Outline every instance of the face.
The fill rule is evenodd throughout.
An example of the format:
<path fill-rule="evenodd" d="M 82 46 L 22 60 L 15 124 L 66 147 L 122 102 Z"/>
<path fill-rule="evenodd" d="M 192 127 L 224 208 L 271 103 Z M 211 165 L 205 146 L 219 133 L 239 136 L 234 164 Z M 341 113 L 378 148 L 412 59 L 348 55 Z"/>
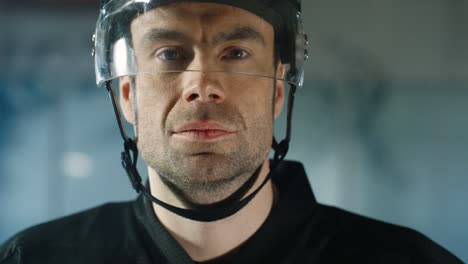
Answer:
<path fill-rule="evenodd" d="M 138 127 L 138 148 L 149 167 L 187 199 L 195 203 L 210 203 L 224 198 L 241 186 L 267 158 L 271 146 L 273 131 L 273 119 L 280 114 L 284 97 L 283 83 L 273 79 L 254 75 L 270 76 L 281 75 L 283 67 L 274 63 L 273 51 L 274 35 L 273 27 L 262 19 L 246 11 L 225 5 L 202 3 L 180 3 L 154 9 L 134 20 L 131 26 L 132 39 L 139 72 L 152 73 L 136 75 L 134 86 L 128 77 L 122 78 L 120 84 L 122 109 L 127 120 Z M 250 74 L 233 74 L 241 72 Z"/>

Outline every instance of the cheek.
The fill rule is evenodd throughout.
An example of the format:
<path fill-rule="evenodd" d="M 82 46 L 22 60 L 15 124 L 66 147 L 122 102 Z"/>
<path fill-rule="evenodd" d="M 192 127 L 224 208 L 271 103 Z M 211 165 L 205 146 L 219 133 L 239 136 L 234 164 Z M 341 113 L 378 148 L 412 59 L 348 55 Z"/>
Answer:
<path fill-rule="evenodd" d="M 166 147 L 167 142 L 167 138 L 165 126 L 168 115 L 174 107 L 178 97 L 175 83 L 162 80 L 157 76 L 142 76 L 137 81 L 137 112 L 138 134 L 138 147 L 142 154 L 143 158 L 147 161 L 153 160 L 157 157 L 160 157 Z"/>
<path fill-rule="evenodd" d="M 253 134 L 257 137 L 262 137 L 271 138 L 273 131 L 273 95 L 272 88 L 269 81 L 264 81 L 261 86 L 258 81 L 256 87 L 251 88 L 251 90 L 242 92 L 241 96 L 238 97 L 243 99 L 241 110 L 246 122 L 251 129 L 251 134 Z"/>
<path fill-rule="evenodd" d="M 270 80 L 266 79 L 254 79 L 255 81 L 248 82 L 240 86 L 245 88 L 238 90 L 235 96 L 244 102 L 244 107 L 249 115 L 254 116 L 261 117 L 265 115 L 269 115 L 272 116 L 273 98 L 273 85 Z"/>
<path fill-rule="evenodd" d="M 143 159 L 149 166 L 154 167 L 156 162 L 164 156 L 164 151 L 167 147 L 168 142 L 165 132 L 165 124 L 168 114 L 172 109 L 177 97 L 177 90 L 170 86 L 171 83 L 165 82 L 156 76 L 140 76 L 137 80 L 137 113 L 138 135 L 138 148 Z"/>
<path fill-rule="evenodd" d="M 154 130 L 157 126 L 160 129 L 164 129 L 164 124 L 167 116 L 177 101 L 180 96 L 178 93 L 177 85 L 176 81 L 156 74 L 153 75 L 141 76 L 141 79 L 137 80 L 137 98 L 138 120 L 139 126 L 144 126 L 150 123 Z"/>
<path fill-rule="evenodd" d="M 273 124 L 271 110 L 271 102 L 267 105 L 265 100 L 262 104 L 258 103 L 254 105 L 249 113 L 246 113 L 247 115 L 246 119 L 247 127 L 245 142 L 242 147 L 248 151 L 254 153 L 259 153 L 264 159 L 268 154 L 272 145 L 273 133 Z"/>

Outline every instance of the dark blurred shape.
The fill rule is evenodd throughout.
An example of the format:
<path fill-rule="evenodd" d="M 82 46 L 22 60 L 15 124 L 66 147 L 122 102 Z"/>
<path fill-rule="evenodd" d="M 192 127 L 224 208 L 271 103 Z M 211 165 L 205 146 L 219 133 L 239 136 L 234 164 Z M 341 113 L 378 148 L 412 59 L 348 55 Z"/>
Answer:
<path fill-rule="evenodd" d="M 72 7 L 91 6 L 99 6 L 99 0 L 18 0 L 12 1 L 2 0 L 1 3 L 4 7 L 22 6 L 35 7 L 41 7 L 45 6 L 52 7 L 67 7 L 74 6 Z"/>

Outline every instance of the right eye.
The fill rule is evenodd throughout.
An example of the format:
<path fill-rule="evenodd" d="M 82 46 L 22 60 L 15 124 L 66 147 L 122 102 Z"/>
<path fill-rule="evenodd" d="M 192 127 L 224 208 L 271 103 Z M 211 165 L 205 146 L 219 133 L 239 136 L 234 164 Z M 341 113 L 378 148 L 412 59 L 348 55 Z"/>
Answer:
<path fill-rule="evenodd" d="M 166 47 L 168 48 L 163 48 L 163 49 L 156 52 L 156 57 L 164 61 L 172 62 L 181 61 L 186 59 L 186 57 L 183 53 L 183 51 L 178 48 L 174 47 Z"/>

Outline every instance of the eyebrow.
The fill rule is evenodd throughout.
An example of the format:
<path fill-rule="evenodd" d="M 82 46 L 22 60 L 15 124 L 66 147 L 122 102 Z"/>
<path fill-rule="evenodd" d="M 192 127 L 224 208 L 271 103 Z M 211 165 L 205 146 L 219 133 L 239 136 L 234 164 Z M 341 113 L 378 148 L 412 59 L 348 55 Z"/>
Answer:
<path fill-rule="evenodd" d="M 153 28 L 155 29 L 152 29 L 147 33 L 143 36 L 142 43 L 145 44 L 156 42 L 165 41 L 167 41 L 188 42 L 190 39 L 188 36 L 180 32 L 172 30 L 163 29 L 157 28 Z"/>
<path fill-rule="evenodd" d="M 265 40 L 261 33 L 249 26 L 246 26 L 242 27 L 238 27 L 228 32 L 221 32 L 216 35 L 214 39 L 213 44 L 215 45 L 226 42 L 238 40 L 243 40 L 254 41 L 258 42 L 262 44 L 265 44 Z"/>
<path fill-rule="evenodd" d="M 228 32 L 221 32 L 216 35 L 213 39 L 212 45 L 218 45 L 226 42 L 240 40 L 254 41 L 265 45 L 265 40 L 261 33 L 249 26 L 244 26 L 242 27 L 238 27 Z M 192 38 L 179 31 L 158 28 L 154 28 L 144 35 L 142 41 L 143 44 L 165 41 L 190 42 Z"/>

